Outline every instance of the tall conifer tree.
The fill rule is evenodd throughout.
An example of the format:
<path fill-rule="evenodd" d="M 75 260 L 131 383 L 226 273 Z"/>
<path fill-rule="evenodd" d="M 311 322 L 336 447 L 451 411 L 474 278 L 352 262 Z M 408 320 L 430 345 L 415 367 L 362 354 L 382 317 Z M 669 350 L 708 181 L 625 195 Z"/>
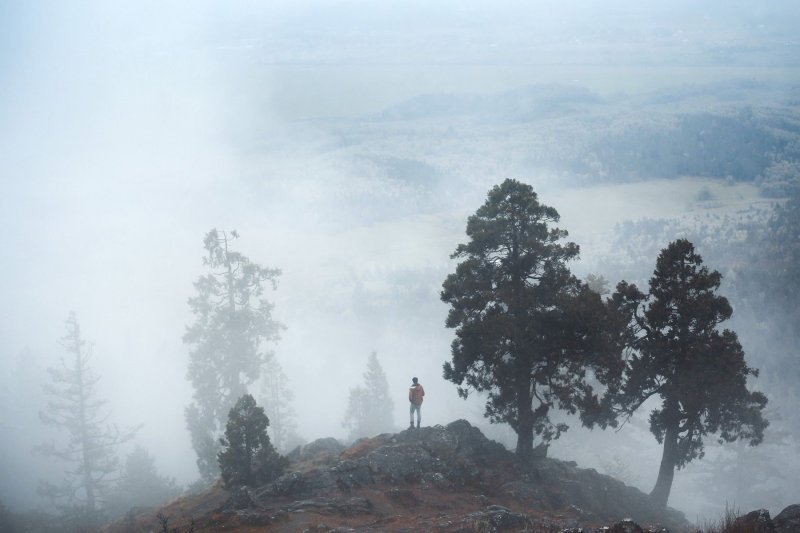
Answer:
<path fill-rule="evenodd" d="M 350 438 L 369 437 L 394 430 L 393 411 L 393 402 L 390 396 L 387 378 L 374 350 L 368 358 L 366 371 L 363 376 L 364 381 L 362 386 L 357 386 L 350 389 L 347 410 L 342 425 L 350 430 Z"/>
<path fill-rule="evenodd" d="M 532 455 L 534 434 L 546 445 L 568 428 L 565 424 L 553 422 L 550 417 L 551 410 L 558 409 L 580 414 L 586 426 L 613 424 L 614 418 L 607 402 L 600 398 L 594 385 L 612 382 L 621 370 L 620 348 L 612 316 L 598 294 L 579 281 L 568 269 L 567 262 L 578 258 L 579 248 L 574 242 L 564 242 L 568 232 L 553 226 L 560 218 L 555 208 L 541 204 L 531 186 L 509 178 L 489 192 L 487 200 L 467 221 L 468 242 L 458 246 L 452 257 L 461 261 L 444 282 L 441 299 L 450 305 L 446 326 L 455 329 L 451 360 L 444 364 L 444 377 L 459 386 L 459 394 L 465 398 L 471 389 L 488 393 L 485 415 L 494 423 L 508 423 L 517 434 L 516 456 L 524 462 Z"/>
<path fill-rule="evenodd" d="M 265 284 L 275 288 L 279 270 L 260 266 L 232 248 L 232 241 L 240 236 L 235 230 L 228 233 L 212 229 L 204 238 L 205 255 L 203 262 L 210 271 L 194 283 L 197 294 L 188 301 L 196 321 L 187 328 L 183 339 L 190 349 L 188 377 L 194 388 L 193 401 L 186 409 L 185 413 L 193 447 L 197 455 L 197 465 L 203 480 L 210 484 L 219 474 L 217 459 L 219 440 L 226 422 L 226 416 L 236 400 L 247 392 L 247 386 L 260 377 L 264 362 L 273 356 L 267 345 L 277 340 L 283 326 L 272 318 L 273 305 L 263 298 Z"/>
<path fill-rule="evenodd" d="M 105 401 L 97 398 L 95 387 L 100 379 L 90 368 L 91 348 L 82 337 L 76 315 L 72 311 L 66 321 L 66 333 L 60 342 L 68 355 L 57 368 L 47 368 L 53 383 L 44 387 L 50 398 L 45 409 L 40 412 L 40 418 L 46 424 L 62 430 L 67 436 L 66 443 L 61 445 L 51 442 L 38 446 L 35 451 L 57 458 L 66 464 L 62 484 L 41 482 L 39 490 L 42 495 L 53 500 L 64 516 L 64 522 L 74 528 L 92 530 L 100 524 L 107 490 L 118 469 L 118 447 L 132 437 L 135 430 L 121 431 L 116 427 L 107 423 L 109 414 Z"/>
<path fill-rule="evenodd" d="M 716 294 L 722 278 L 718 271 L 709 271 L 688 240 L 682 239 L 671 243 L 660 252 L 647 295 L 640 292 L 636 286 L 620 282 L 611 302 L 629 322 L 627 343 L 630 349 L 623 385 L 615 400 L 629 416 L 651 397 L 660 398 L 661 404 L 650 413 L 650 429 L 663 448 L 658 477 L 650 496 L 659 504 L 666 507 L 676 469 L 703 455 L 703 441 L 707 434 L 718 434 L 720 439 L 729 442 L 742 439 L 755 446 L 762 441 L 767 422 L 761 414 L 768 400 L 763 394 L 747 389 L 747 376 L 758 376 L 758 370 L 747 366 L 742 348 L 735 332 L 717 327 L 731 317 L 732 309 L 726 298 Z"/>

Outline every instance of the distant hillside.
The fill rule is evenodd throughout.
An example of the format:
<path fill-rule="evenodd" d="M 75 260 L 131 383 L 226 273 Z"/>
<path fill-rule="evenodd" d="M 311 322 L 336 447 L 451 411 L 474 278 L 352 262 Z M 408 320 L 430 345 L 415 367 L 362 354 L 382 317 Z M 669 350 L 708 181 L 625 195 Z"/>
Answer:
<path fill-rule="evenodd" d="M 590 107 L 604 103 L 603 98 L 583 88 L 554 85 L 527 86 L 511 91 L 495 94 L 432 94 L 420 95 L 390 107 L 373 117 L 375 121 L 398 120 L 409 120 L 440 117 L 465 116 L 474 116 L 514 122 L 520 122 L 548 117 L 568 116 L 586 110 Z"/>
<path fill-rule="evenodd" d="M 360 531 L 483 531 L 558 530 L 563 528 L 608 525 L 630 517 L 640 524 L 682 530 L 690 525 L 679 511 L 655 508 L 645 494 L 595 470 L 578 468 L 576 464 L 541 457 L 525 468 L 520 468 L 511 453 L 462 419 L 443 427 L 437 426 L 367 438 L 346 449 L 333 439 L 321 439 L 292 452 L 290 472 L 266 486 L 228 491 L 217 485 L 204 494 L 178 499 L 158 511 L 129 516 L 126 520 L 105 529 L 109 532 L 137 531 L 148 528 L 177 527 L 184 531 L 266 531 L 330 531 L 336 528 L 354 528 Z"/>
<path fill-rule="evenodd" d="M 328 154 L 335 153 L 350 160 L 352 173 L 419 187 L 433 187 L 442 182 L 470 183 L 492 175 L 555 180 L 571 185 L 641 181 L 646 179 L 697 176 L 756 183 L 767 197 L 785 197 L 800 188 L 800 89 L 787 85 L 769 85 L 748 80 L 733 80 L 723 83 L 678 86 L 672 89 L 634 95 L 601 96 L 579 87 L 556 85 L 530 86 L 499 93 L 478 93 L 424 94 L 399 103 L 373 115 L 324 123 L 324 127 L 334 129 L 338 142 L 327 145 Z"/>

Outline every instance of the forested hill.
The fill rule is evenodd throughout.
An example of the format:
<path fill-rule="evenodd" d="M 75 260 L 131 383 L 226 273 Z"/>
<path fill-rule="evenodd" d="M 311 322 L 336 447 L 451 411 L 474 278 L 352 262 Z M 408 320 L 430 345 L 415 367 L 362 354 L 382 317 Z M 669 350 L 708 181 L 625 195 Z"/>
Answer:
<path fill-rule="evenodd" d="M 745 80 L 697 86 L 686 86 L 633 95 L 600 95 L 581 88 L 558 85 L 530 86 L 499 93 L 461 93 L 420 95 L 369 116 L 323 122 L 335 139 L 325 146 L 330 154 L 344 155 L 358 171 L 425 188 L 444 180 L 476 178 L 498 171 L 520 175 L 546 175 L 569 184 L 609 183 L 684 176 L 701 176 L 757 183 L 765 196 L 784 197 L 797 190 L 800 167 L 800 89 Z M 502 167 L 498 167 L 497 154 L 503 154 Z"/>

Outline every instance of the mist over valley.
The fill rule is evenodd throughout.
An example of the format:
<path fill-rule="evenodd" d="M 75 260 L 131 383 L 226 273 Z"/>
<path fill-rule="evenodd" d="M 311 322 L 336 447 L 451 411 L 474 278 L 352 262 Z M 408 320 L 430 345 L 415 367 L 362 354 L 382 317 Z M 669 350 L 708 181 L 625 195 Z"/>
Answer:
<path fill-rule="evenodd" d="M 265 6 L 206 2 L 120 6 L 9 3 L 0 9 L 0 96 L 2 294 L 0 329 L 0 500 L 6 513 L 58 512 L 36 486 L 63 479 L 64 463 L 31 451 L 44 443 L 65 444 L 68 435 L 42 423 L 54 369 L 70 357 L 61 343 L 70 311 L 77 316 L 108 425 L 137 431 L 116 448 L 121 473 L 127 457 L 137 457 L 161 476 L 170 497 L 194 486 L 201 477 L 185 411 L 197 389 L 188 375 L 193 345 L 183 337 L 199 315 L 186 302 L 197 296 L 211 229 L 253 264 L 280 271 L 259 295 L 270 304 L 277 335 L 258 346 L 279 365 L 292 409 L 291 447 L 331 436 L 347 447 L 358 437 L 347 423 L 351 389 L 361 386 L 373 351 L 384 373 L 392 409 L 386 432 L 406 428 L 406 394 L 413 375 L 424 384 L 423 426 L 433 427 L 464 419 L 513 452 L 517 436 L 509 424 L 490 424 L 484 415 L 487 394 L 474 391 L 465 402 L 442 372 L 454 338 L 442 285 L 460 261 L 450 255 L 469 240 L 464 228 L 493 188 L 510 178 L 533 188 L 540 203 L 555 209 L 581 255 L 566 265 L 579 280 L 602 277 L 608 298 L 622 279 L 646 290 L 660 252 L 671 242 L 688 238 L 709 269 L 722 273 L 719 294 L 728 298 L 734 314 L 721 327 L 736 331 L 748 366 L 760 369 L 746 384 L 767 396 L 765 440 L 757 446 L 706 439 L 706 453 L 676 471 L 669 504 L 697 524 L 723 513 L 727 504 L 777 513 L 800 495 L 797 332 L 797 200 L 800 193 L 800 8 L 787 1 L 758 7 L 747 3 L 563 3 L 375 2 L 318 0 Z M 554 411 L 550 417 L 571 427 L 549 445 L 548 456 L 598 470 L 648 493 L 656 481 L 663 448 L 649 431 L 650 400 L 619 429 L 582 429 L 578 416 Z M 261 375 L 246 387 L 261 405 L 278 385 Z"/>

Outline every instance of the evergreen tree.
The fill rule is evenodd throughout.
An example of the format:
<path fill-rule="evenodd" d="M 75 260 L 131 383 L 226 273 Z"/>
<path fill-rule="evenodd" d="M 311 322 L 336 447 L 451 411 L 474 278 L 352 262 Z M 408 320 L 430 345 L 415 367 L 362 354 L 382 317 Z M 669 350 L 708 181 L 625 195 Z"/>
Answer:
<path fill-rule="evenodd" d="M 143 446 L 138 446 L 127 457 L 124 468 L 117 482 L 109 494 L 107 507 L 112 516 L 118 517 L 134 508 L 154 508 L 179 494 L 180 490 L 174 479 L 165 477 L 159 474 L 155 464 L 155 459 Z"/>
<path fill-rule="evenodd" d="M 393 402 L 390 396 L 387 378 L 378 360 L 376 352 L 373 351 L 368 358 L 366 370 L 363 376 L 364 384 L 350 389 L 347 410 L 342 425 L 350 430 L 350 438 L 355 439 L 360 437 L 371 436 L 394 430 L 393 411 Z"/>
<path fill-rule="evenodd" d="M 210 271 L 194 283 L 197 294 L 188 301 L 196 321 L 187 328 L 183 340 L 190 348 L 188 377 L 194 388 L 193 401 L 187 408 L 185 414 L 201 477 L 208 484 L 219 474 L 216 457 L 219 451 L 219 441 L 227 412 L 238 398 L 247 392 L 247 386 L 259 378 L 264 362 L 273 357 L 266 345 L 277 340 L 282 326 L 272 318 L 272 304 L 262 297 L 265 283 L 275 288 L 279 270 L 261 267 L 230 247 L 232 240 L 238 238 L 236 230 L 229 234 L 212 229 L 204 238 L 206 254 L 203 261 Z"/>
<path fill-rule="evenodd" d="M 271 443 L 266 431 L 269 423 L 263 408 L 259 407 L 251 395 L 247 394 L 239 399 L 229 413 L 225 431 L 225 437 L 220 439 L 222 448 L 218 455 L 218 460 L 223 481 L 228 488 L 242 485 L 257 486 L 276 478 L 288 467 L 288 460 L 277 453 Z"/>
<path fill-rule="evenodd" d="M 452 344 L 452 360 L 444 364 L 444 377 L 459 386 L 459 395 L 466 397 L 470 389 L 488 393 L 485 416 L 493 423 L 508 423 L 517 434 L 517 457 L 525 462 L 532 454 L 534 433 L 546 444 L 560 435 L 568 426 L 552 422 L 548 413 L 557 407 L 571 413 L 579 412 L 585 426 L 614 424 L 608 404 L 599 398 L 591 383 L 609 384 L 621 370 L 620 349 L 612 322 L 613 317 L 598 295 L 571 274 L 565 263 L 578 257 L 579 249 L 575 243 L 562 241 L 567 235 L 566 231 L 549 226 L 560 219 L 556 209 L 540 204 L 531 186 L 512 180 L 507 180 L 490 190 L 486 201 L 467 222 L 468 243 L 459 245 L 452 257 L 462 260 L 444 282 L 441 297 L 450 307 L 446 325 L 455 329 L 456 337 Z"/>
<path fill-rule="evenodd" d="M 746 365 L 743 351 L 735 332 L 727 329 L 719 332 L 718 325 L 731 317 L 732 309 L 726 298 L 715 294 L 722 280 L 719 272 L 707 269 L 689 241 L 683 239 L 670 243 L 659 255 L 648 295 L 641 293 L 636 286 L 620 282 L 611 302 L 629 321 L 627 344 L 630 348 L 624 383 L 616 398 L 623 412 L 629 416 L 651 397 L 661 398 L 661 405 L 650 413 L 650 430 L 664 447 L 658 477 L 651 494 L 656 503 L 666 507 L 674 476 L 674 470 L 703 455 L 705 435 L 717 433 L 721 441 L 744 440 L 755 446 L 762 441 L 767 422 L 761 414 L 768 400 L 762 393 L 747 390 L 747 377 L 758 375 L 758 371 Z"/>
<path fill-rule="evenodd" d="M 277 359 L 273 358 L 264 365 L 261 386 L 261 396 L 265 411 L 270 421 L 268 430 L 272 443 L 279 452 L 285 453 L 292 449 L 301 440 L 297 433 L 296 412 L 292 403 L 294 396 L 288 385 L 288 379 Z"/>
<path fill-rule="evenodd" d="M 60 445 L 50 442 L 37 447 L 38 452 L 61 460 L 66 464 L 64 481 L 59 485 L 42 482 L 39 489 L 41 494 L 53 500 L 63 513 L 65 522 L 78 529 L 91 529 L 99 525 L 101 513 L 109 484 L 118 469 L 118 446 L 133 437 L 133 430 L 123 432 L 106 423 L 110 413 L 105 409 L 106 402 L 96 398 L 95 387 L 99 379 L 92 371 L 90 366 L 91 350 L 82 337 L 75 313 L 70 313 L 66 323 L 66 333 L 60 342 L 69 355 L 69 359 L 62 358 L 60 368 L 47 368 L 53 383 L 45 387 L 50 398 L 44 411 L 40 412 L 40 418 L 46 424 L 64 431 L 67 435 L 67 443 Z"/>

